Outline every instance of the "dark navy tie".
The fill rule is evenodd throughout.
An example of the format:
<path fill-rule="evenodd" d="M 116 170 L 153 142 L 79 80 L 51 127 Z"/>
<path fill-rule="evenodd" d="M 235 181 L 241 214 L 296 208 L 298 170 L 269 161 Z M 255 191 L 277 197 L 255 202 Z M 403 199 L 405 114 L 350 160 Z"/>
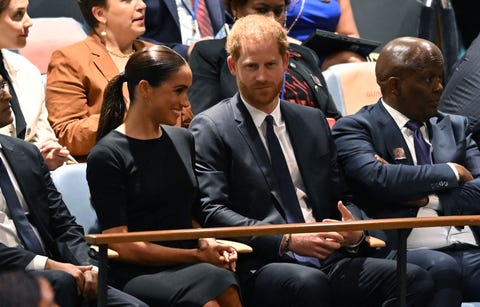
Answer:
<path fill-rule="evenodd" d="M 431 156 L 430 151 L 430 146 L 424 139 L 420 129 L 424 125 L 417 121 L 411 121 L 406 122 L 405 127 L 413 131 L 415 152 L 417 161 L 417 165 L 432 164 Z"/>
<path fill-rule="evenodd" d="M 265 119 L 267 126 L 267 144 L 271 159 L 272 169 L 278 184 L 283 204 L 283 208 L 285 212 L 287 223 L 303 223 L 305 222 L 296 193 L 296 191 L 281 147 L 273 128 L 273 117 L 269 114 Z M 313 257 L 307 257 L 294 254 L 295 257 L 299 262 L 312 264 L 317 267 L 320 267 L 319 260 Z"/>
<path fill-rule="evenodd" d="M 268 148 L 270 154 L 272 169 L 278 184 L 285 214 L 288 223 L 301 223 L 305 222 L 302 214 L 294 185 L 281 147 L 273 128 L 273 117 L 269 114 L 265 119 L 267 126 L 267 130 L 266 132 Z"/>
<path fill-rule="evenodd" d="M 41 255 L 45 254 L 38 237 L 36 235 L 25 214 L 25 212 L 19 200 L 4 164 L 0 158 L 0 188 L 8 207 L 10 214 L 10 216 L 14 223 L 18 234 L 23 242 L 26 249 L 37 254 Z"/>

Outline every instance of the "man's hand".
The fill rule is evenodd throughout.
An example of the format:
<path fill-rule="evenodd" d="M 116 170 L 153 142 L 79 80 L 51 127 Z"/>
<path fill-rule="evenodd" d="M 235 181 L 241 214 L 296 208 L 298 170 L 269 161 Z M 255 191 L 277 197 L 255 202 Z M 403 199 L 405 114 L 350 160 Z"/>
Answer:
<path fill-rule="evenodd" d="M 98 289 L 98 272 L 92 270 L 88 270 L 83 272 L 84 278 L 84 286 L 82 294 L 83 296 L 84 297 L 88 299 L 92 299 L 97 297 Z"/>
<path fill-rule="evenodd" d="M 344 240 L 343 236 L 336 232 L 322 232 L 318 233 L 292 234 L 288 245 L 288 249 L 299 255 L 306 256 L 315 257 L 319 259 L 323 259 L 327 258 L 330 254 L 341 247 L 341 244 Z"/>
<path fill-rule="evenodd" d="M 44 142 L 39 145 L 39 149 L 49 169 L 49 170 L 53 171 L 64 163 L 68 160 L 68 156 L 70 153 L 67 148 L 63 146 L 58 143 L 58 139 L 51 138 L 44 141 Z"/>
<path fill-rule="evenodd" d="M 470 171 L 461 165 L 460 165 L 456 163 L 451 163 L 456 169 L 458 173 L 459 177 L 459 182 L 462 183 L 464 183 L 473 180 L 473 176 Z"/>
<path fill-rule="evenodd" d="M 92 271 L 93 265 L 83 266 L 76 266 L 72 264 L 59 262 L 53 260 L 49 258 L 46 263 L 45 270 L 58 270 L 63 271 L 73 276 L 76 282 L 77 286 L 77 291 L 78 295 L 82 295 L 91 299 L 92 295 L 96 296 L 97 291 L 97 287 L 98 277 L 97 273 Z"/>
<path fill-rule="evenodd" d="M 344 239 L 342 243 L 342 245 L 353 245 L 358 243 L 362 239 L 363 233 L 362 231 L 343 231 L 345 232 L 340 232 Z M 341 201 L 339 201 L 337 205 L 338 209 L 340 212 L 342 216 L 342 221 L 353 221 L 355 220 L 351 212 L 345 207 Z M 324 219 L 323 222 L 339 222 L 339 221 L 331 219 Z"/>

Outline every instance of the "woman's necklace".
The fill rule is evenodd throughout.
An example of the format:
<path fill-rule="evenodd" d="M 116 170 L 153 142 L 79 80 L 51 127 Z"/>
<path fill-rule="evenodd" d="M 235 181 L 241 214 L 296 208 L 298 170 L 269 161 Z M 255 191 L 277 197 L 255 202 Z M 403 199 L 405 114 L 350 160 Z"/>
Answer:
<path fill-rule="evenodd" d="M 287 30 L 287 35 L 290 31 L 295 25 L 297 23 L 303 12 L 305 3 L 306 0 L 302 0 L 301 5 L 299 12 L 290 26 Z M 297 2 L 298 1 L 295 1 L 295 6 Z"/>
<path fill-rule="evenodd" d="M 109 54 L 118 58 L 129 58 L 135 51 L 132 47 L 132 51 L 127 54 L 119 53 L 114 52 L 108 49 L 107 50 L 107 51 Z"/>

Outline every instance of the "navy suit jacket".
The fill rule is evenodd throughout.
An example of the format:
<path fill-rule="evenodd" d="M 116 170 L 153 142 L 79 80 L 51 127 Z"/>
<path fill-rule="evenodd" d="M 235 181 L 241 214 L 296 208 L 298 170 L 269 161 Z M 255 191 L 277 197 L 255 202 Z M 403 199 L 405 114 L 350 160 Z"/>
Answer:
<path fill-rule="evenodd" d="M 190 126 L 195 137 L 196 149 L 196 169 L 198 178 L 201 200 L 198 217 L 205 226 L 244 226 L 286 223 L 283 206 L 278 187 L 275 181 L 269 157 L 251 117 L 237 93 L 234 97 L 225 100 L 195 117 Z M 280 107 L 292 144 L 310 206 L 317 221 L 327 218 L 340 218 L 336 205 L 343 192 L 343 181 L 337 165 L 335 148 L 326 119 L 320 110 L 280 101 Z M 266 263 L 274 261 L 287 261 L 278 255 L 282 235 L 250 237 L 242 240 L 252 246 L 254 251 L 249 269 L 255 269 Z"/>
<path fill-rule="evenodd" d="M 75 223 L 75 219 L 69 212 L 54 185 L 50 176 L 50 172 L 45 164 L 44 160 L 39 151 L 34 145 L 18 139 L 0 135 L 0 142 L 4 154 L 19 184 L 21 191 L 28 206 L 30 214 L 30 222 L 36 227 L 45 246 L 49 257 L 57 261 L 78 265 L 95 264 L 95 260 L 90 257 L 90 249 L 83 238 L 84 234 L 82 227 Z M 0 270 L 13 269 L 24 269 L 36 255 L 31 252 L 19 247 L 14 248 L 8 247 L 0 243 Z"/>
<path fill-rule="evenodd" d="M 400 129 L 380 101 L 376 104 L 364 107 L 357 113 L 338 120 L 333 129 L 333 134 L 337 147 L 340 164 L 342 165 L 350 187 L 355 195 L 356 204 L 366 211 L 369 216 L 377 218 L 398 217 L 415 217 L 419 208 L 405 207 L 401 202 L 418 199 L 429 194 L 438 194 L 445 215 L 477 214 L 479 209 L 469 207 L 467 201 L 463 202 L 459 197 L 461 189 L 468 185 L 478 192 L 480 185 L 480 180 L 476 179 L 465 185 L 459 184 L 453 171 L 446 163 L 451 162 L 460 164 L 467 168 L 472 174 L 476 178 L 480 175 L 480 152 L 469 131 L 467 118 L 461 116 L 439 113 L 428 121 L 427 126 L 432 147 L 433 165 L 414 166 L 412 157 Z M 390 164 L 385 165 L 373 159 L 376 153 Z M 391 237 L 392 243 L 397 240 Z"/>
<path fill-rule="evenodd" d="M 176 2 L 175 0 L 144 0 L 147 6 L 145 18 L 146 31 L 142 37 L 148 40 L 153 40 L 165 44 L 169 46 L 186 58 L 188 46 L 182 44 L 182 40 L 179 19 Z M 205 0 L 211 21 L 214 32 L 216 34 L 225 23 L 225 14 L 222 2 L 221 0 Z"/>

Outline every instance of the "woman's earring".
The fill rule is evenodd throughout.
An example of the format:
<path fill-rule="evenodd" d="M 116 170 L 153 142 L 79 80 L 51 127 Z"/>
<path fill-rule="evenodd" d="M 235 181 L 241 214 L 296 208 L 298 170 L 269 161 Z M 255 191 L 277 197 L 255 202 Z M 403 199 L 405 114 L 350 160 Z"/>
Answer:
<path fill-rule="evenodd" d="M 102 38 L 106 38 L 107 34 L 107 30 L 106 32 L 107 27 L 105 23 L 104 28 L 100 33 L 100 34 Z"/>

